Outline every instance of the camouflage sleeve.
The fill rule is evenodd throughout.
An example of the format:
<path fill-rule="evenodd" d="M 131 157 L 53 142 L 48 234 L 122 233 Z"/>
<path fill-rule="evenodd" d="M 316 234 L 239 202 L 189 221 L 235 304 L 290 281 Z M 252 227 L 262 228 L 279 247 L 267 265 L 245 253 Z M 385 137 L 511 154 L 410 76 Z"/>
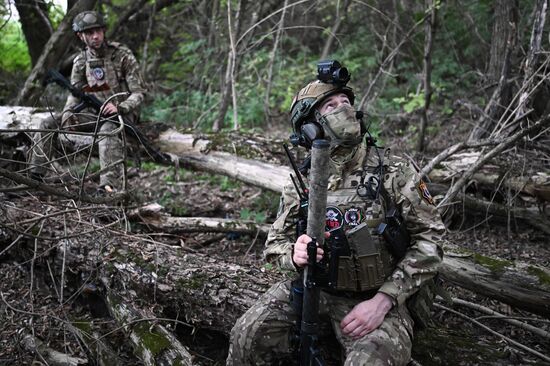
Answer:
<path fill-rule="evenodd" d="M 396 197 L 396 204 L 402 209 L 402 213 L 411 237 L 411 244 L 405 255 L 398 263 L 392 275 L 382 286 L 379 290 L 393 298 L 394 304 L 401 305 L 421 287 L 423 283 L 436 275 L 442 260 L 443 252 L 440 245 L 445 228 L 431 196 L 415 168 L 407 161 L 400 161 L 388 168 L 388 175 L 384 183 L 387 190 Z"/>
<path fill-rule="evenodd" d="M 85 71 L 86 64 L 85 59 L 82 53 L 78 54 L 73 61 L 72 71 L 71 72 L 70 83 L 78 88 L 82 88 L 87 82 L 86 78 Z M 73 117 L 72 108 L 80 103 L 80 100 L 71 94 L 69 94 L 65 105 L 63 109 L 62 120 L 63 125 L 69 119 Z"/>
<path fill-rule="evenodd" d="M 266 247 L 264 251 L 264 256 L 269 263 L 273 263 L 279 266 L 279 268 L 286 270 L 296 270 L 292 258 L 293 246 L 296 240 L 295 226 L 293 225 L 298 214 L 299 199 L 292 183 L 289 180 L 289 184 L 285 185 L 280 201 L 277 218 L 270 228 L 266 242 Z"/>
<path fill-rule="evenodd" d="M 121 46 L 120 50 L 123 54 L 121 59 L 122 67 L 122 71 L 128 87 L 129 92 L 131 93 L 128 98 L 119 104 L 118 108 L 122 113 L 126 114 L 135 110 L 140 106 L 144 99 L 146 92 L 145 84 L 140 71 L 139 64 L 130 49 Z"/>

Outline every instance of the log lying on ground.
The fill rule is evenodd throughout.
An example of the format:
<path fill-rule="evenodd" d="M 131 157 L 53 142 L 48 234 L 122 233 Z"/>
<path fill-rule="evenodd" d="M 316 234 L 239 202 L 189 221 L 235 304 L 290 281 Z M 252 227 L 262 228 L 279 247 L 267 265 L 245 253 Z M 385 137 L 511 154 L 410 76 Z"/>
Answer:
<path fill-rule="evenodd" d="M 0 106 L 0 140 L 12 138 L 21 132 L 21 130 L 34 129 L 38 128 L 40 121 L 46 118 L 50 117 L 51 113 L 41 109 L 29 107 L 17 106 Z"/>
<path fill-rule="evenodd" d="M 119 365 L 123 363 L 123 361 L 117 354 L 101 337 L 97 332 L 90 332 L 79 328 L 82 326 L 82 322 L 75 322 L 74 325 L 67 324 L 66 326 L 71 333 L 78 339 L 80 343 L 89 355 L 89 359 L 93 360 L 93 364 L 100 366 L 106 366 Z"/>
<path fill-rule="evenodd" d="M 47 346 L 44 342 L 39 339 L 29 334 L 24 336 L 21 342 L 22 346 L 28 351 L 32 353 L 36 353 L 40 354 L 47 363 L 47 364 L 57 366 L 71 366 L 86 365 L 88 364 L 88 360 L 76 357 L 73 357 L 67 354 L 59 352 Z"/>
<path fill-rule="evenodd" d="M 545 233 L 550 234 L 550 221 L 545 214 L 542 213 L 539 207 L 531 206 L 525 208 L 519 207 L 510 207 L 500 204 L 472 197 L 469 195 L 461 194 L 456 197 L 462 202 L 464 210 L 468 212 L 473 212 L 480 216 L 490 217 L 495 216 L 502 218 L 503 221 L 507 221 L 510 218 L 518 219 L 523 221 Z M 428 184 L 430 192 L 434 195 L 444 195 L 448 187 L 441 184 L 433 183 Z"/>
<path fill-rule="evenodd" d="M 275 166 L 271 164 L 244 158 L 225 152 L 210 150 L 211 141 L 204 139 L 199 139 L 195 136 L 190 134 L 182 134 L 174 130 L 170 129 L 159 135 L 157 142 L 161 147 L 164 152 L 175 154 L 183 164 L 199 170 L 203 170 L 218 174 L 221 174 L 256 186 L 274 191 L 281 192 L 288 179 L 291 170 L 285 166 Z"/>
<path fill-rule="evenodd" d="M 269 225 L 263 224 L 258 224 L 253 221 L 204 217 L 173 217 L 162 212 L 162 206 L 155 204 L 151 204 L 131 211 L 129 214 L 129 218 L 138 222 L 146 226 L 150 229 L 170 233 L 213 232 L 227 233 L 232 232 L 246 234 L 260 234 L 265 237 L 269 230 Z"/>
<path fill-rule="evenodd" d="M 142 360 L 145 365 L 157 365 L 161 366 L 182 365 L 193 365 L 192 361 L 192 357 L 188 350 L 182 345 L 174 335 L 163 326 L 155 321 L 155 317 L 147 316 L 128 301 L 124 301 L 110 289 L 108 280 L 104 278 L 103 282 L 106 288 L 106 300 L 109 311 L 114 319 L 123 327 L 134 347 L 136 355 Z"/>
<path fill-rule="evenodd" d="M 508 188 L 514 191 L 532 196 L 542 201 L 550 201 L 550 174 L 547 172 L 538 172 L 530 176 L 510 176 L 504 172 L 497 166 L 488 164 L 484 166 L 472 176 L 471 181 L 475 183 L 482 188 L 493 190 L 497 187 L 504 189 Z M 475 151 L 456 154 L 451 156 L 446 160 L 440 163 L 440 167 L 432 170 L 428 176 L 433 183 L 449 183 L 458 177 L 480 158 L 480 153 Z"/>
<path fill-rule="evenodd" d="M 470 290 L 481 295 L 496 299 L 515 307 L 548 317 L 550 313 L 550 271 L 546 268 L 517 261 L 510 261 L 478 254 L 455 246 L 450 245 L 445 248 L 445 256 L 440 272 L 445 280 L 456 285 Z"/>
<path fill-rule="evenodd" d="M 102 277 L 109 279 L 110 286 L 121 292 L 125 292 L 127 300 L 139 299 L 158 304 L 171 314 L 179 314 L 181 320 L 205 329 L 209 329 L 228 334 L 235 321 L 275 281 L 282 278 L 282 274 L 275 271 L 262 268 L 248 267 L 226 262 L 204 255 L 189 253 L 181 248 L 134 242 L 117 249 L 115 253 L 111 253 L 102 268 Z M 124 287 L 133 291 L 125 291 Z M 110 267 L 109 262 L 115 265 Z"/>

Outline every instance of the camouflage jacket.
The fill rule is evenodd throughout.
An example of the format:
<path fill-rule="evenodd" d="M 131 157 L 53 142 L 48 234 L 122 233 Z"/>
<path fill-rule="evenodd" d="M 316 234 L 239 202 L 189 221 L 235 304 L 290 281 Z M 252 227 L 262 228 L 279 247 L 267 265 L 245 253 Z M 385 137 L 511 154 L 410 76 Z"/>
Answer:
<path fill-rule="evenodd" d="M 113 95 L 122 92 L 129 92 L 129 96 L 121 96 L 111 100 L 117 106 L 120 112 L 124 114 L 132 113 L 139 114 L 139 108 L 144 98 L 146 91 L 144 82 L 139 70 L 139 64 L 130 49 L 118 42 L 107 42 L 97 55 L 88 48 L 80 52 L 74 59 L 71 76 L 71 84 L 97 97 L 103 102 Z M 63 111 L 69 111 L 80 101 L 70 94 Z"/>
<path fill-rule="evenodd" d="M 367 166 L 365 182 L 372 176 L 379 177 L 377 170 L 380 159 L 384 162 L 383 185 L 401 211 L 411 238 L 411 243 L 403 259 L 393 261 L 394 268 L 392 274 L 385 279 L 379 291 L 391 296 L 395 305 L 401 305 L 427 281 L 435 276 L 441 263 L 443 254 L 440 245 L 445 228 L 437 211 L 432 198 L 414 166 L 407 160 L 388 156 L 389 151 L 372 147 L 368 148 L 363 144 L 343 158 L 336 156 L 331 159 L 328 197 L 327 202 L 327 225 L 329 218 L 329 207 L 340 207 L 340 221 L 349 228 L 361 222 L 366 222 L 370 228 L 384 220 L 385 205 L 380 198 L 373 200 L 363 199 L 357 195 L 356 188 L 360 181 L 364 166 Z M 294 223 L 297 217 L 299 200 L 293 185 L 290 181 L 284 188 L 277 217 L 269 232 L 264 253 L 269 262 L 276 263 L 283 269 L 295 270 L 292 258 L 292 251 L 296 236 Z M 337 163 L 342 159 L 345 163 Z"/>

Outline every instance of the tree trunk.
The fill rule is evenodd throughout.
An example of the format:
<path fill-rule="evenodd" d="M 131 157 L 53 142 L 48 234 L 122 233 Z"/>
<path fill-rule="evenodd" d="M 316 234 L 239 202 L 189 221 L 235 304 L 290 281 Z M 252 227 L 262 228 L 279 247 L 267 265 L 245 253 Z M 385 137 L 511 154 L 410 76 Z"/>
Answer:
<path fill-rule="evenodd" d="M 286 11 L 288 4 L 288 0 L 285 0 L 283 6 L 282 14 L 280 19 L 270 55 L 267 70 L 266 90 L 264 98 L 264 112 L 266 121 L 268 126 L 271 126 L 270 98 L 273 76 L 273 70 L 278 47 L 282 32 L 284 28 L 284 24 Z"/>
<path fill-rule="evenodd" d="M 524 78 L 522 87 L 520 91 L 518 105 L 515 112 L 516 118 L 523 115 L 527 107 L 528 100 L 536 92 L 531 88 L 536 87 L 534 77 L 537 71 L 536 69 L 541 50 L 542 38 L 548 6 L 548 0 L 537 0 L 535 6 L 535 18 L 533 22 L 533 26 L 531 35 L 529 51 L 525 60 L 524 67 Z"/>
<path fill-rule="evenodd" d="M 517 45 L 517 29 L 519 14 L 519 5 L 517 1 L 500 0 L 496 0 L 494 7 L 494 19 L 489 63 L 487 73 L 488 83 L 498 83 L 486 107 L 469 136 L 469 140 L 478 140 L 487 136 L 491 133 L 498 120 L 503 116 L 504 111 L 510 103 L 512 99 L 512 87 L 509 81 L 511 64 L 511 56 Z"/>
<path fill-rule="evenodd" d="M 519 5 L 517 0 L 494 0 L 494 13 L 490 53 L 490 57 L 487 70 L 487 77 L 489 82 L 496 82 L 500 79 L 503 68 L 507 60 L 508 54 L 508 50 L 510 46 L 509 39 L 510 34 L 517 31 L 516 26 L 518 18 L 518 7 Z"/>
<path fill-rule="evenodd" d="M 423 62 L 424 105 L 422 111 L 422 115 L 417 146 L 417 151 L 423 152 L 425 148 L 425 136 L 428 125 L 428 112 L 430 105 L 432 93 L 431 80 L 432 65 L 431 61 L 432 57 L 432 48 L 436 25 L 437 8 L 434 0 L 426 0 L 426 7 L 430 12 L 430 17 L 425 19 L 425 42 Z"/>
<path fill-rule="evenodd" d="M 236 40 L 239 36 L 242 20 L 240 15 L 246 6 L 246 0 L 240 0 L 238 3 L 238 7 L 235 16 L 232 17 L 228 2 L 228 36 L 230 45 L 228 49 L 225 76 L 222 83 L 221 101 L 218 115 L 213 124 L 212 130 L 215 132 L 219 131 L 223 127 L 223 123 L 230 103 L 229 97 L 233 95 L 233 100 L 234 108 L 236 107 L 235 102 L 236 94 L 235 96 L 236 71 L 238 67 L 237 49 L 238 45 Z M 235 20 L 235 26 L 230 22 L 233 17 Z M 234 123 L 237 123 L 235 115 L 234 119 Z"/>
<path fill-rule="evenodd" d="M 45 1 L 31 0 L 15 0 L 15 5 L 19 14 L 19 18 L 26 41 L 33 66 L 35 65 L 53 31 L 52 26 L 48 17 L 48 13 Z"/>
<path fill-rule="evenodd" d="M 79 0 L 68 12 L 56 31 L 52 35 L 44 47 L 43 51 L 27 79 L 16 100 L 15 104 L 20 105 L 36 105 L 43 90 L 41 83 L 44 76 L 49 68 L 55 68 L 70 44 L 75 37 L 72 31 L 72 23 L 74 16 L 83 11 L 92 9 L 98 0 Z"/>
<path fill-rule="evenodd" d="M 323 49 L 320 60 L 324 60 L 327 59 L 332 48 L 332 45 L 337 34 L 343 21 L 346 17 L 348 9 L 351 3 L 351 0 L 345 0 L 342 6 L 342 11 L 338 5 L 337 7 L 335 17 L 335 21 L 332 27 L 330 32 L 327 36 Z M 339 5 L 339 2 L 336 4 Z"/>

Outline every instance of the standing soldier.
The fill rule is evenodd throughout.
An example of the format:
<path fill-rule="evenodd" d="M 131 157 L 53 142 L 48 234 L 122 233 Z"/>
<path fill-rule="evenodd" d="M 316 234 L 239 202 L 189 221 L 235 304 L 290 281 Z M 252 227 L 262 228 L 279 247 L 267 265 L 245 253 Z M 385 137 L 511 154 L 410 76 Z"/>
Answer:
<path fill-rule="evenodd" d="M 414 318 L 418 319 L 409 307 L 414 297 L 425 306 L 427 284 L 433 281 L 442 259 L 442 251 L 439 245 L 444 227 L 430 195 L 413 164 L 406 160 L 389 156 L 388 151 L 376 146 L 361 122 L 361 115 L 353 107 L 355 94 L 346 84 L 349 79 L 339 80 L 338 76 L 347 75 L 347 70 L 334 61 L 329 79 L 321 77 L 305 86 L 296 96 L 291 107 L 291 119 L 295 142 L 309 149 L 313 140 L 323 138 L 330 141 L 330 154 L 326 225 L 328 231 L 343 229 L 347 238 L 347 252 L 339 256 L 337 285 L 321 289 L 319 313 L 319 336 L 323 337 L 332 332 L 342 346 L 344 365 L 405 365 L 410 361 Z M 292 281 L 286 280 L 274 285 L 238 320 L 232 330 L 227 364 L 234 366 L 288 364 L 288 358 L 294 358 L 292 340 L 295 336 L 297 314 L 289 301 Z M 301 272 L 308 263 L 307 245 L 312 239 L 304 234 L 296 238 L 295 228 L 299 211 L 299 199 L 293 184 L 289 183 L 284 189 L 277 218 L 269 233 L 264 254 L 269 262 L 276 264 L 282 269 Z M 399 216 L 407 240 L 392 240 L 380 233 L 385 224 L 390 225 L 392 214 Z M 322 248 L 317 248 L 317 261 L 325 254 Z"/>
<path fill-rule="evenodd" d="M 106 25 L 102 16 L 97 11 L 85 11 L 74 17 L 73 30 L 86 47 L 74 58 L 70 82 L 73 86 L 95 96 L 102 102 L 109 101 L 104 105 L 100 127 L 96 129 L 97 114 L 93 109 L 86 109 L 81 113 L 74 113 L 73 108 L 81 102 L 75 96 L 69 95 L 61 117 L 61 128 L 90 132 L 98 131 L 98 147 L 101 172 L 99 191 L 110 193 L 121 187 L 120 181 L 122 169 L 123 145 L 118 133 L 119 125 L 115 116 L 109 121 L 108 116 L 122 115 L 128 120 L 135 123 L 139 118 L 140 107 L 146 92 L 137 61 L 130 49 L 119 43 L 105 40 Z M 54 134 L 39 132 L 33 137 L 34 143 L 30 160 L 32 177 L 42 180 L 48 171 L 56 168 L 50 162 Z M 58 122 L 52 117 L 42 121 L 40 129 L 59 129 Z M 66 136 L 60 134 L 60 143 L 68 142 Z M 120 94 L 113 98 L 114 94 Z"/>

